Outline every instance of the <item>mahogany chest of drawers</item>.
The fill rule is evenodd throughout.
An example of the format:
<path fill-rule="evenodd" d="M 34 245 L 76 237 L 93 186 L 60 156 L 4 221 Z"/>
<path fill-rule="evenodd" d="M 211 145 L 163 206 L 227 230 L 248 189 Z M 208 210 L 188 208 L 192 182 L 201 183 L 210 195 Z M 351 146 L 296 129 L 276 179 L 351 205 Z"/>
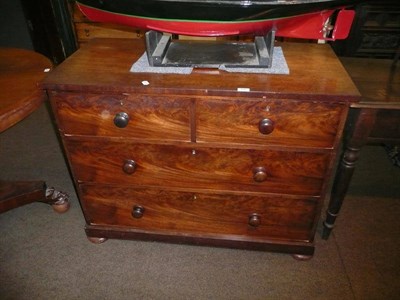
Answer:
<path fill-rule="evenodd" d="M 360 99 L 357 90 L 328 45 L 300 44 L 282 44 L 291 75 L 243 74 L 209 70 L 196 70 L 190 75 L 144 73 L 130 73 L 130 67 L 144 52 L 144 42 L 139 40 L 99 39 L 85 45 L 52 72 L 43 84 L 48 93 L 85 218 L 87 235 L 92 242 L 101 242 L 109 238 L 152 240 L 284 252 L 303 257 L 311 257 L 314 251 L 313 240 L 350 103 Z"/>

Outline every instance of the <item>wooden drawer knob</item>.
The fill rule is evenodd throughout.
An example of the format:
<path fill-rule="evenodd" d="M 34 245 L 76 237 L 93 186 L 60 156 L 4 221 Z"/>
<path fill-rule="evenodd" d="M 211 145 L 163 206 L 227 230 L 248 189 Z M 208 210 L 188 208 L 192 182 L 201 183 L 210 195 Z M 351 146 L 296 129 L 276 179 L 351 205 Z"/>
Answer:
<path fill-rule="evenodd" d="M 133 217 L 139 219 L 137 218 L 142 218 L 145 210 L 142 206 L 136 205 L 135 205 L 132 210 L 132 215 Z"/>
<path fill-rule="evenodd" d="M 268 176 L 266 169 L 263 167 L 257 167 L 253 169 L 253 177 L 254 181 L 258 182 L 262 182 L 266 180 Z"/>
<path fill-rule="evenodd" d="M 272 132 L 274 129 L 274 122 L 271 120 L 267 118 L 263 119 L 259 122 L 259 132 L 265 135 L 272 133 Z"/>
<path fill-rule="evenodd" d="M 248 224 L 253 227 L 258 227 L 261 223 L 261 218 L 258 214 L 254 213 L 250 215 L 249 214 Z"/>
<path fill-rule="evenodd" d="M 137 163 L 133 160 L 125 160 L 124 164 L 123 165 L 123 171 L 127 174 L 132 174 L 136 171 L 137 167 Z"/>
<path fill-rule="evenodd" d="M 121 112 L 116 114 L 113 121 L 114 121 L 115 126 L 120 127 L 118 128 L 123 128 L 127 126 L 129 122 L 129 116 L 128 114 L 124 112 Z"/>

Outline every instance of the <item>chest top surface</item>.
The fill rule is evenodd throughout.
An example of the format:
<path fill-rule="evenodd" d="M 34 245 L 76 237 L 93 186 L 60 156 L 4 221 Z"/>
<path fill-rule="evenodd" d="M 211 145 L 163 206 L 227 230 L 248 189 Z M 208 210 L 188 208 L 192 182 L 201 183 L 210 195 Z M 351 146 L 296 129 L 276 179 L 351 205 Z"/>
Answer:
<path fill-rule="evenodd" d="M 353 102 L 358 101 L 359 93 L 346 71 L 332 50 L 329 45 L 323 45 L 299 43 L 281 43 L 282 49 L 290 71 L 290 75 L 229 73 L 221 71 L 197 70 L 188 75 L 174 74 L 134 73 L 129 72 L 132 65 L 145 51 L 144 40 L 114 39 L 95 39 L 85 45 L 55 69 L 43 82 L 43 87 L 49 89 L 85 92 L 114 92 L 170 94 L 180 94 L 204 96 L 210 95 L 221 96 L 238 96 L 253 97 L 272 96 L 277 98 L 296 97 L 296 99 Z M 239 92 L 237 88 L 245 88 L 248 92 Z M 142 81 L 148 81 L 149 85 L 143 86 Z"/>

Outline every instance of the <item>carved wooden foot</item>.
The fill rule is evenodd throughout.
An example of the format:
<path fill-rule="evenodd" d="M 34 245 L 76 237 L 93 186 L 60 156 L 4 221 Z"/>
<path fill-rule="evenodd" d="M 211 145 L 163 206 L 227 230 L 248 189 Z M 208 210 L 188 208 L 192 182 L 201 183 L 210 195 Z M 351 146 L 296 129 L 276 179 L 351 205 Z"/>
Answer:
<path fill-rule="evenodd" d="M 55 212 L 60 213 L 64 213 L 68 211 L 70 207 L 70 203 L 67 201 L 61 204 L 53 204 L 52 207 Z"/>
<path fill-rule="evenodd" d="M 311 259 L 312 259 L 313 255 L 309 255 L 297 254 L 292 254 L 292 256 L 295 260 L 302 261 L 307 261 Z"/>
<path fill-rule="evenodd" d="M 89 237 L 87 237 L 89 241 L 95 244 L 100 244 L 105 242 L 106 240 L 107 242 L 107 238 L 91 237 L 87 236 Z"/>
<path fill-rule="evenodd" d="M 53 210 L 59 213 L 64 213 L 69 210 L 70 206 L 69 199 L 69 195 L 63 192 L 57 190 L 52 187 L 51 188 L 47 188 L 45 194 L 45 200 L 42 202 L 52 205 Z"/>
<path fill-rule="evenodd" d="M 68 199 L 69 198 L 68 194 L 58 191 L 53 188 L 47 188 L 45 182 L 41 181 L 17 182 L 10 182 L 0 181 L 0 213 L 28 204 L 35 202 L 42 202 L 51 205 L 56 212 L 63 213 L 69 209 L 70 205 Z"/>

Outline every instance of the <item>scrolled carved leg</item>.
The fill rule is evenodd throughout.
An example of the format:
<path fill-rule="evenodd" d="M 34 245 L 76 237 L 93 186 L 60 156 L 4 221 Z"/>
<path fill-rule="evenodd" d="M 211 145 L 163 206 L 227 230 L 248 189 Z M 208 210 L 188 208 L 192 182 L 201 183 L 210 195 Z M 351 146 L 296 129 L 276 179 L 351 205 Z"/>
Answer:
<path fill-rule="evenodd" d="M 70 207 L 68 194 L 58 191 L 53 188 L 47 188 L 45 181 L 22 181 L 14 182 L 0 181 L 0 213 L 25 205 L 35 202 L 42 202 L 51 205 L 56 212 L 63 213 L 67 211 Z"/>
<path fill-rule="evenodd" d="M 41 202 L 44 202 L 51 205 L 54 211 L 58 212 L 59 213 L 64 213 L 69 210 L 70 206 L 69 199 L 69 195 L 66 193 L 57 190 L 52 187 L 48 188 L 46 188 L 45 195 L 45 200 Z"/>
<path fill-rule="evenodd" d="M 40 201 L 45 198 L 45 182 L 41 181 L 17 181 L 19 182 L 11 181 L 0 181 L 0 213 L 2 213 L 12 209 L 38 201 Z"/>

